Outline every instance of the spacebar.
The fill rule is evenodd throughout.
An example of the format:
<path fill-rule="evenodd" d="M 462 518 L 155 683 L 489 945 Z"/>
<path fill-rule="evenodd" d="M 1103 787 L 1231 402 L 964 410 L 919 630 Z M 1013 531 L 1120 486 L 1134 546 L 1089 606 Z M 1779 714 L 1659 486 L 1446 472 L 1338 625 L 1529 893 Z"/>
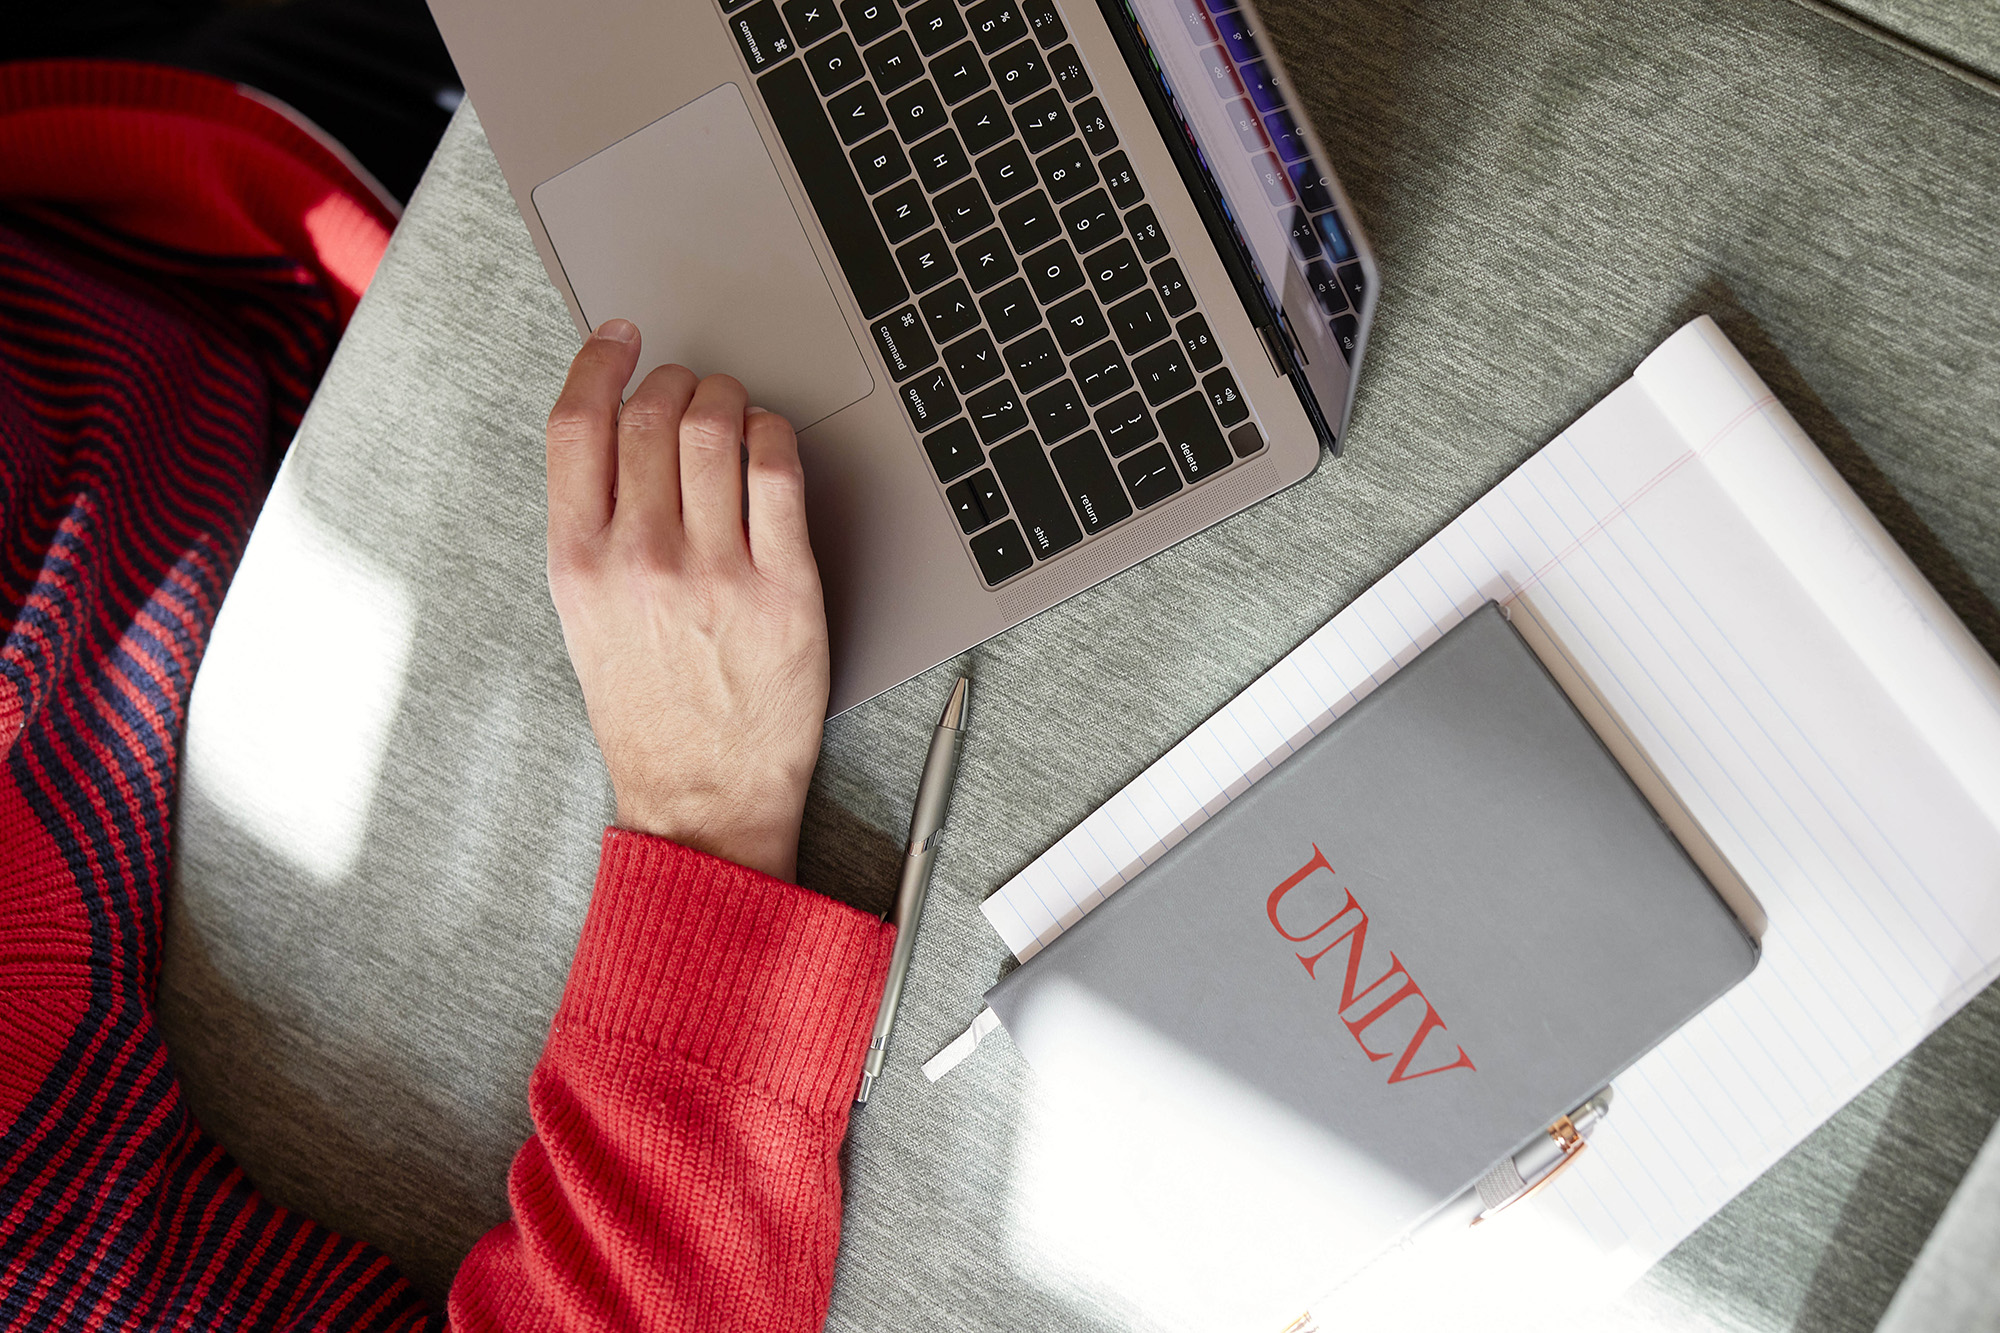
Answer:
<path fill-rule="evenodd" d="M 864 316 L 872 319 L 905 301 L 908 291 L 826 114 L 820 104 L 802 62 L 795 59 L 766 73 L 758 80 L 762 95 Z"/>

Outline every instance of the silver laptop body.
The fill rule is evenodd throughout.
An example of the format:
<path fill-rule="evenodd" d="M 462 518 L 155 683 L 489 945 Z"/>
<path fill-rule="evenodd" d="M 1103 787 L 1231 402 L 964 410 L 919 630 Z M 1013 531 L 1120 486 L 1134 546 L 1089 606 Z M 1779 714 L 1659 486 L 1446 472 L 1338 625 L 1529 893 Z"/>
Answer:
<path fill-rule="evenodd" d="M 833 643 L 832 711 L 852 706 L 1306 476 L 1343 432 L 1378 290 L 1376 264 L 1252 7 L 1215 0 L 925 0 L 899 8 L 889 0 L 432 0 L 432 8 L 537 249 L 581 330 L 622 315 L 643 330 L 641 375 L 666 361 L 741 378 L 754 401 L 798 426 Z"/>

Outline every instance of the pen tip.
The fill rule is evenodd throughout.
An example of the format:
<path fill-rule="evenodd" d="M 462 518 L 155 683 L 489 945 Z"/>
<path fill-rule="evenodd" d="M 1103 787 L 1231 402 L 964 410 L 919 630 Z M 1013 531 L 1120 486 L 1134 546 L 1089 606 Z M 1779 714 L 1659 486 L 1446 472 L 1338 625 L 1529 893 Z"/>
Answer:
<path fill-rule="evenodd" d="M 964 730 L 966 726 L 966 712 L 969 695 L 970 679 L 962 674 L 956 682 L 939 721 L 939 726 L 956 730 Z"/>

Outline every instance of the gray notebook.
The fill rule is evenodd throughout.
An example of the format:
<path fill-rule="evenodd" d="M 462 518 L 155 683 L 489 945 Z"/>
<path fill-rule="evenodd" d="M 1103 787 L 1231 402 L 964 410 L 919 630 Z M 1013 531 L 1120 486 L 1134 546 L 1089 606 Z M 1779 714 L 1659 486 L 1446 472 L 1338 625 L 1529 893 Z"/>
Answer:
<path fill-rule="evenodd" d="M 1094 1081 L 1108 1119 L 1131 1114 L 1134 1133 L 1173 1124 L 1187 1155 L 1138 1154 L 1132 1172 L 1190 1173 L 1204 1154 L 1225 1186 L 1212 1216 L 1179 1221 L 1197 1249 L 1205 1226 L 1240 1228 L 1272 1211 L 1262 1204 L 1237 1217 L 1226 1206 L 1229 1162 L 1263 1157 L 1311 1182 L 1322 1207 L 1305 1215 L 1345 1260 L 1359 1260 L 1406 1229 L 1603 1085 L 1753 969 L 1758 951 L 1749 936 L 1495 605 L 1476 612 L 987 994 L 1025 1057 L 1049 1076 Z"/>

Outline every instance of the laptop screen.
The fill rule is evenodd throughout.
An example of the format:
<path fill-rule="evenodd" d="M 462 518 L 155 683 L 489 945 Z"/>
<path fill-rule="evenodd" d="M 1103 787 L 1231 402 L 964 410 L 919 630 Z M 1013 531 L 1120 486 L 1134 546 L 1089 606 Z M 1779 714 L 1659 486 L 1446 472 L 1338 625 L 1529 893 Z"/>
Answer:
<path fill-rule="evenodd" d="M 1328 357 L 1344 368 L 1357 356 L 1367 281 L 1331 178 L 1247 8 L 1232 0 L 1124 0 L 1148 49 L 1149 60 L 1222 204 L 1271 306 L 1282 310 L 1329 423 L 1338 427 L 1348 375 L 1327 376 Z"/>

